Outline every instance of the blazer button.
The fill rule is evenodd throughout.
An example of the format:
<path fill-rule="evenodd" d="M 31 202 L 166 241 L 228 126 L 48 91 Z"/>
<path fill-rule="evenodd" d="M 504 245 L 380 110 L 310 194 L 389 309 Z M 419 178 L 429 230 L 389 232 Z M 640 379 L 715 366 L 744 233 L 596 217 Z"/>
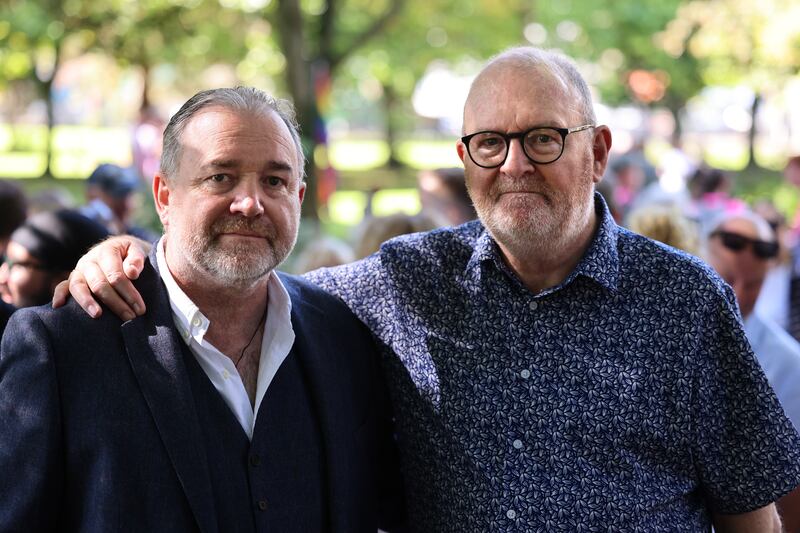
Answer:
<path fill-rule="evenodd" d="M 266 511 L 267 507 L 267 503 L 266 500 L 260 500 L 257 504 L 258 508 L 262 511 Z"/>
<path fill-rule="evenodd" d="M 255 454 L 254 454 L 250 456 L 250 462 L 251 466 L 256 467 L 260 465 L 261 464 L 260 457 L 259 455 Z"/>

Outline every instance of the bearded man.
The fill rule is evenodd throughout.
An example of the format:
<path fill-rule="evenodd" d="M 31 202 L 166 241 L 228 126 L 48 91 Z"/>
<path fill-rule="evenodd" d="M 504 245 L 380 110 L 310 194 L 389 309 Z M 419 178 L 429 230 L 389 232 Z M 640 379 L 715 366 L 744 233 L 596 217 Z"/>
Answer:
<path fill-rule="evenodd" d="M 786 418 L 746 340 L 731 289 L 703 262 L 618 227 L 594 187 L 604 174 L 612 139 L 608 127 L 596 124 L 590 91 L 574 65 L 563 56 L 530 47 L 509 50 L 490 61 L 474 81 L 465 106 L 463 136 L 456 145 L 480 221 L 388 241 L 377 253 L 355 264 L 310 273 L 309 278 L 344 300 L 380 341 L 386 376 L 392 395 L 412 531 L 426 532 L 506 531 L 705 532 L 713 524 L 717 532 L 769 532 L 781 530 L 773 502 L 800 483 L 800 438 Z M 72 292 L 86 309 L 95 304 L 84 280 L 119 314 L 141 304 L 122 272 L 135 275 L 143 254 L 136 246 L 122 263 L 118 246 L 109 245 L 87 259 L 72 277 Z"/>
<path fill-rule="evenodd" d="M 385 509 L 383 485 L 393 485 L 392 438 L 373 346 L 368 333 L 340 301 L 304 281 L 274 272 L 295 244 L 304 189 L 302 150 L 291 110 L 259 90 L 240 88 L 201 92 L 188 101 L 167 125 L 161 167 L 152 188 L 164 230 L 137 283 L 149 312 L 124 322 L 110 313 L 95 322 L 73 303 L 59 310 L 39 306 L 15 313 L 3 338 L 0 377 L 0 531 L 193 531 L 370 532 L 393 525 L 378 520 L 379 509 Z"/>

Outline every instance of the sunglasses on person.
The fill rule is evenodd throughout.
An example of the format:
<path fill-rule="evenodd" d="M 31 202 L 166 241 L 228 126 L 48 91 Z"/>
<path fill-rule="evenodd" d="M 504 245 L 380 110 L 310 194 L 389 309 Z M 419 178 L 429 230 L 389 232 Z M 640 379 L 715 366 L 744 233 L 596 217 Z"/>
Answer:
<path fill-rule="evenodd" d="M 777 242 L 773 242 L 754 239 L 749 238 L 736 233 L 719 230 L 711 234 L 712 237 L 719 237 L 723 246 L 733 251 L 739 252 L 749 246 L 751 247 L 754 254 L 761 259 L 768 259 L 776 257 L 779 250 L 779 246 Z"/>

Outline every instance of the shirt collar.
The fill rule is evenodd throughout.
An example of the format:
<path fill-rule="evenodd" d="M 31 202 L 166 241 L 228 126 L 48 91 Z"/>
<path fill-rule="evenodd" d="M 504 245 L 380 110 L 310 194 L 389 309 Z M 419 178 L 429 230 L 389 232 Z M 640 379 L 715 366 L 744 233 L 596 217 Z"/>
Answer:
<path fill-rule="evenodd" d="M 162 236 L 157 243 L 156 258 L 159 273 L 165 285 L 176 326 L 182 338 L 188 343 L 190 339 L 194 339 L 200 345 L 209 327 L 209 321 L 179 286 L 170 272 L 166 261 L 164 247 L 164 237 Z"/>
<path fill-rule="evenodd" d="M 619 228 L 610 213 L 604 199 L 599 193 L 595 193 L 595 209 L 599 223 L 595 234 L 583 257 L 573 272 L 559 286 L 546 290 L 542 294 L 550 293 L 572 282 L 579 274 L 592 279 L 601 285 L 612 290 L 616 290 L 619 276 L 619 259 L 617 244 Z M 476 242 L 473 253 L 467 265 L 468 276 L 472 279 L 479 277 L 480 265 L 486 262 L 490 262 L 501 271 L 518 281 L 517 278 L 503 260 L 498 245 L 485 228 Z"/>

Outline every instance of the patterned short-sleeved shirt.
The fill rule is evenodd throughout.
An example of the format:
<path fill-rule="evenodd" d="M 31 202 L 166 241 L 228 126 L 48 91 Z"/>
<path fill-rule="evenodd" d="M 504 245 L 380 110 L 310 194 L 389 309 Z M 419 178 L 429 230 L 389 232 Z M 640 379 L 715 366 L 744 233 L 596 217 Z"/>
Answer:
<path fill-rule="evenodd" d="M 313 272 L 310 278 L 342 298 L 371 329 L 380 344 L 396 414 L 397 430 L 405 473 L 410 520 L 416 532 L 534 531 L 551 532 L 612 532 L 707 531 L 712 510 L 728 514 L 751 511 L 777 499 L 800 483 L 800 439 L 781 409 L 747 343 L 732 292 L 702 261 L 617 227 L 599 196 L 596 205 L 600 223 L 591 245 L 573 273 L 561 285 L 535 295 L 526 289 L 502 261 L 497 246 L 479 222 L 396 239 L 384 245 L 378 253 L 355 264 Z"/>

